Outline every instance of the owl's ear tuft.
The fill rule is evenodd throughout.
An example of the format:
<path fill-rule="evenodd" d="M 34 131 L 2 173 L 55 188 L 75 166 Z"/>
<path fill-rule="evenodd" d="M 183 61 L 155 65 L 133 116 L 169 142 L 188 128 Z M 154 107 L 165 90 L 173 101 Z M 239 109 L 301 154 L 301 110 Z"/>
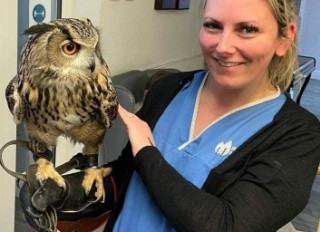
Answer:
<path fill-rule="evenodd" d="M 24 31 L 24 34 L 27 35 L 33 35 L 35 34 L 40 35 L 53 30 L 56 28 L 54 25 L 49 24 L 45 23 L 40 23 L 42 24 L 37 24 L 32 26 Z"/>

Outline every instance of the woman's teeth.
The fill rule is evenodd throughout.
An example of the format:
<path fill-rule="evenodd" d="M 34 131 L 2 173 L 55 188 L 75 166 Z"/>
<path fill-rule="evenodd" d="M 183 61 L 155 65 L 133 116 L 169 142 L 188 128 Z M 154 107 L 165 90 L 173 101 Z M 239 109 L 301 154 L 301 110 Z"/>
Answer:
<path fill-rule="evenodd" d="M 217 61 L 220 66 L 227 67 L 232 67 L 237 66 L 241 64 L 240 62 L 225 62 L 217 60 Z"/>

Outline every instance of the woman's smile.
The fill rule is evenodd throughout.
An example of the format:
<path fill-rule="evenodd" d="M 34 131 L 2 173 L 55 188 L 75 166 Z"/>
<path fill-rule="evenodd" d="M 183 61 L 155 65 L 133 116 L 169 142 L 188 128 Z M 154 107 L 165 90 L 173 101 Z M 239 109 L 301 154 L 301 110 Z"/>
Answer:
<path fill-rule="evenodd" d="M 217 58 L 213 58 L 219 66 L 226 68 L 230 68 L 242 65 L 243 63 L 244 65 L 244 62 L 240 62 L 228 61 L 224 61 Z"/>

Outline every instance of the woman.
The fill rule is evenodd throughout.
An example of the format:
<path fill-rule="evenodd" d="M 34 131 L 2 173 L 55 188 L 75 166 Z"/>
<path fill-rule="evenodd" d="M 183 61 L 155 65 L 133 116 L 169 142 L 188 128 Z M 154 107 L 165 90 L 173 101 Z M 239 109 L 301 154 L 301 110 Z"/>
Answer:
<path fill-rule="evenodd" d="M 105 231 L 229 231 L 251 232 L 275 231 L 284 225 L 297 215 L 307 203 L 319 161 L 320 153 L 320 122 L 312 115 L 294 103 L 284 93 L 291 80 L 297 57 L 296 41 L 296 28 L 293 1 L 284 0 L 206 0 L 204 8 L 203 26 L 200 32 L 200 43 L 209 72 L 182 73 L 161 79 L 151 89 L 140 112 L 136 116 L 119 107 L 119 114 L 127 127 L 130 143 L 118 160 L 112 164 L 114 170 L 113 174 L 120 187 L 119 201 L 115 208 Z"/>

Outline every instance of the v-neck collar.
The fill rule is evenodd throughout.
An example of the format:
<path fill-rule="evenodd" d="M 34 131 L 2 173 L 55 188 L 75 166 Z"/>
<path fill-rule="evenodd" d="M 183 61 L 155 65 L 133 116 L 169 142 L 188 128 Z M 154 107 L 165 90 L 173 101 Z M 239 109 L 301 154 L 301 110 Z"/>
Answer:
<path fill-rule="evenodd" d="M 189 132 L 188 141 L 180 146 L 179 149 L 181 149 L 186 146 L 190 143 L 198 138 L 210 127 L 224 118 L 234 113 L 245 109 L 262 103 L 268 101 L 272 100 L 280 96 L 281 92 L 280 88 L 277 85 L 277 92 L 274 94 L 257 100 L 243 105 L 227 112 L 220 116 L 209 124 L 206 128 L 205 128 L 195 137 L 193 137 L 194 130 L 198 112 L 200 102 L 201 94 L 207 79 L 209 76 L 209 72 L 206 72 L 206 73 L 198 89 L 197 96 L 196 94 L 196 99 L 192 116 L 190 128 Z"/>

